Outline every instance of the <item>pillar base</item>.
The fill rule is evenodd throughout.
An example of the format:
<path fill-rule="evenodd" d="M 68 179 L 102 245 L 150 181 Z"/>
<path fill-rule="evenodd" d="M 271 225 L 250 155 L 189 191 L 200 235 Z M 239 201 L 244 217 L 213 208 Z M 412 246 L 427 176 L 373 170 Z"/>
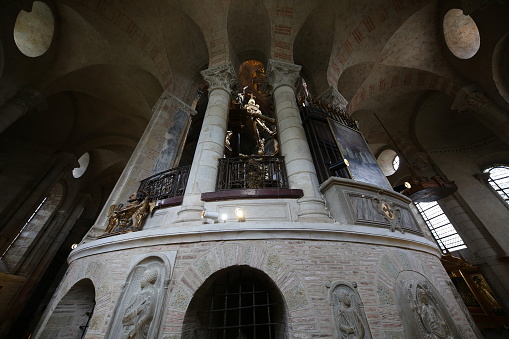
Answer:
<path fill-rule="evenodd" d="M 201 214 L 203 210 L 203 206 L 197 205 L 192 205 L 190 206 L 182 206 L 180 210 L 177 213 L 177 218 L 175 221 L 175 223 L 193 222 L 202 221 Z"/>
<path fill-rule="evenodd" d="M 333 223 L 333 221 L 330 217 L 328 212 L 325 207 L 325 203 L 323 199 L 316 198 L 312 197 L 303 197 L 297 201 L 299 208 L 297 215 L 298 215 L 298 221 L 303 222 L 312 222 L 329 223 Z"/>

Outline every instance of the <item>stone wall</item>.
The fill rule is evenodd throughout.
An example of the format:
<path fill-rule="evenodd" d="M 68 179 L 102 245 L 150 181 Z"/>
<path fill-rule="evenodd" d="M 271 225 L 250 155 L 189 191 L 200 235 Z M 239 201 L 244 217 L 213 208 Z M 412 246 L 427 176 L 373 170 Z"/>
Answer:
<path fill-rule="evenodd" d="M 287 315 L 287 330 L 290 338 L 334 338 L 334 322 L 329 296 L 331 282 L 340 281 L 356 285 L 373 337 L 406 338 L 396 303 L 396 281 L 401 272 L 412 272 L 422 275 L 441 295 L 449 312 L 459 328 L 463 328 L 462 336 L 466 338 L 476 337 L 448 285 L 448 278 L 438 258 L 433 254 L 393 247 L 351 242 L 296 240 L 239 240 L 233 241 L 199 242 L 142 247 L 87 256 L 72 262 L 66 276 L 49 306 L 44 319 L 55 309 L 55 305 L 76 282 L 84 278 L 91 279 L 96 289 L 96 306 L 86 338 L 103 338 L 114 316 L 115 307 L 132 266 L 144 256 L 171 253 L 176 254 L 165 302 L 162 306 L 163 314 L 161 332 L 162 338 L 180 338 L 184 316 L 194 293 L 210 275 L 224 268 L 239 265 L 246 265 L 263 271 L 274 281 L 284 298 Z"/>

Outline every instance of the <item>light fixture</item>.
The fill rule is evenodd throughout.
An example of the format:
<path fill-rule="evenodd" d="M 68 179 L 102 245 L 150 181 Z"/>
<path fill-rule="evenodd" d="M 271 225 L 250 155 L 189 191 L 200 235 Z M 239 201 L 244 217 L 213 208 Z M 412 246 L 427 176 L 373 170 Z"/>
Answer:
<path fill-rule="evenodd" d="M 244 222 L 245 220 L 245 216 L 244 212 L 241 208 L 237 208 L 235 211 L 235 215 L 236 215 L 238 221 L 240 222 Z"/>
<path fill-rule="evenodd" d="M 228 218 L 227 214 L 222 214 L 221 216 L 221 220 L 225 223 L 227 220 L 227 216 Z"/>
<path fill-rule="evenodd" d="M 73 250 L 77 248 L 78 246 L 79 245 L 75 243 L 71 245 L 71 249 Z"/>
<path fill-rule="evenodd" d="M 205 210 L 204 209 L 201 213 L 201 218 L 206 219 L 210 219 L 213 221 L 212 223 L 216 222 L 219 218 L 219 213 L 215 212 L 209 212 Z"/>

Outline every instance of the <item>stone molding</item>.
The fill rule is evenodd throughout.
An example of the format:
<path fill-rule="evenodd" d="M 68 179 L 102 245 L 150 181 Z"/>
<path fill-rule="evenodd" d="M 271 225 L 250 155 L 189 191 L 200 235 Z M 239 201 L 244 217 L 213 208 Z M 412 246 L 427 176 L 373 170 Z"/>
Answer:
<path fill-rule="evenodd" d="M 335 108 L 339 110 L 343 113 L 346 113 L 346 108 L 348 104 L 348 102 L 342 95 L 335 87 L 331 86 L 319 96 L 318 95 L 318 100 L 324 101 L 331 105 Z"/>
<path fill-rule="evenodd" d="M 207 69 L 201 72 L 202 76 L 209 86 L 209 93 L 216 89 L 221 89 L 229 93 L 236 82 L 237 76 L 233 68 L 232 64 L 229 62 L 219 66 Z"/>
<path fill-rule="evenodd" d="M 466 112 L 470 110 L 477 112 L 479 112 L 482 106 L 492 101 L 493 100 L 489 99 L 483 89 L 477 84 L 473 84 L 461 88 L 458 92 L 451 107 L 451 109 L 461 112 Z"/>
<path fill-rule="evenodd" d="M 322 223 L 286 222 L 280 221 L 276 223 L 238 222 L 222 223 L 220 229 L 217 224 L 197 224 L 184 227 L 154 228 L 95 240 L 82 244 L 72 251 L 68 259 L 69 264 L 84 257 L 130 248 L 134 249 L 141 247 L 200 242 L 213 241 L 229 241 L 271 239 L 277 238 L 339 242 L 351 242 L 403 248 L 419 251 L 438 257 L 442 256 L 434 241 L 421 236 L 409 233 L 404 234 L 392 232 L 387 228 L 383 228 L 361 225 L 343 225 L 335 223 Z"/>
<path fill-rule="evenodd" d="M 297 80 L 300 75 L 300 71 L 302 66 L 279 61 L 274 60 L 270 59 L 268 63 L 267 74 L 266 78 L 272 89 L 274 91 L 279 87 L 284 86 L 288 86 L 295 89 L 295 84 Z"/>
<path fill-rule="evenodd" d="M 23 114 L 25 114 L 28 112 L 42 112 L 47 110 L 47 104 L 45 96 L 39 91 L 33 88 L 29 87 L 23 87 L 18 90 L 17 94 L 9 100 L 9 103 L 15 104 L 17 106 L 21 109 Z"/>

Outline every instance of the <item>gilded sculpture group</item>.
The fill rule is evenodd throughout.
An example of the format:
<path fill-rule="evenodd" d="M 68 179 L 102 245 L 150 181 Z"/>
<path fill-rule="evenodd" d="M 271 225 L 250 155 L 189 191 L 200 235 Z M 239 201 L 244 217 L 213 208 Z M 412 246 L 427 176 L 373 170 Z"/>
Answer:
<path fill-rule="evenodd" d="M 140 230 L 142 222 L 148 213 L 149 209 L 149 204 L 148 197 L 142 192 L 138 192 L 130 195 L 128 201 L 128 205 L 124 207 L 123 204 L 115 205 L 111 206 L 108 213 L 108 224 L 105 231 L 108 234 L 115 234 L 131 232 Z"/>

